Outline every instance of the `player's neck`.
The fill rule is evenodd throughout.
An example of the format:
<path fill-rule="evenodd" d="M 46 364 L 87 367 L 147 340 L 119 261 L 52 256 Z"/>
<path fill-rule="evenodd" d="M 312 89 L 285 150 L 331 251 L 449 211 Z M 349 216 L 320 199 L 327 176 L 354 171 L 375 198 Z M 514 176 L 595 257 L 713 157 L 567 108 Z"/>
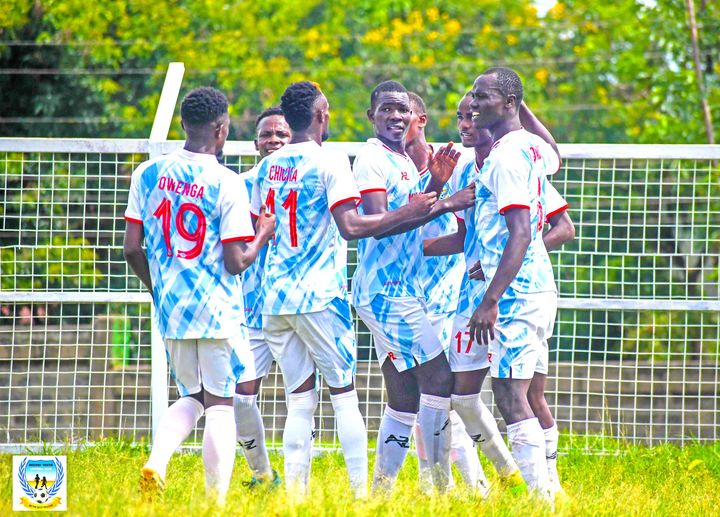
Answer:
<path fill-rule="evenodd" d="M 483 145 L 474 147 L 475 153 L 475 160 L 478 167 L 482 167 L 482 165 L 485 159 L 489 154 L 492 147 L 492 142 L 487 142 L 489 143 Z"/>
<path fill-rule="evenodd" d="M 292 136 L 290 142 L 292 144 L 305 143 L 303 142 L 315 141 L 318 145 L 322 145 L 322 136 L 316 132 L 307 130 L 305 131 L 293 131 Z"/>
<path fill-rule="evenodd" d="M 496 142 L 508 133 L 517 130 L 522 129 L 522 125 L 520 122 L 518 114 L 517 113 L 510 118 L 499 121 L 493 128 L 489 128 L 493 141 Z"/>
<path fill-rule="evenodd" d="M 401 154 L 406 154 L 406 150 L 404 140 L 396 141 L 392 141 L 380 135 L 376 134 L 376 138 L 389 148 L 394 151 Z"/>
<path fill-rule="evenodd" d="M 200 154 L 209 154 L 215 156 L 217 153 L 217 146 L 215 142 L 204 142 L 194 141 L 190 139 L 187 139 L 184 145 L 184 149 L 190 152 Z"/>
<path fill-rule="evenodd" d="M 406 143 L 405 148 L 407 154 L 411 159 L 415 165 L 418 171 L 422 171 L 427 166 L 428 160 L 428 152 L 432 151 L 432 147 L 426 142 L 424 135 L 421 134 L 415 139 Z"/>

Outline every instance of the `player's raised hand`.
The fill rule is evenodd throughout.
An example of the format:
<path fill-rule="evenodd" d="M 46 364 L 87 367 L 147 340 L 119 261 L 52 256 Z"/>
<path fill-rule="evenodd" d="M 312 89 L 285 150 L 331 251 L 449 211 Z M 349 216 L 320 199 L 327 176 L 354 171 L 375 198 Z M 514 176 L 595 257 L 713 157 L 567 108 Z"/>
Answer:
<path fill-rule="evenodd" d="M 491 341 L 495 339 L 494 327 L 498 314 L 498 304 L 484 298 L 473 314 L 468 325 L 469 326 L 470 338 L 483 345 L 488 345 Z"/>
<path fill-rule="evenodd" d="M 473 206 L 475 199 L 475 183 L 473 183 L 446 199 L 452 211 L 460 211 Z"/>
<path fill-rule="evenodd" d="M 433 191 L 428 193 L 420 193 L 411 197 L 408 204 L 412 209 L 410 217 L 423 216 L 430 212 L 430 211 L 437 201 L 437 194 Z"/>
<path fill-rule="evenodd" d="M 468 273 L 469 279 L 474 280 L 485 280 L 484 272 L 483 271 L 479 259 L 474 265 L 469 268 Z"/>
<path fill-rule="evenodd" d="M 451 140 L 447 145 L 440 148 L 437 153 L 433 156 L 431 151 L 429 151 L 428 162 L 428 168 L 434 181 L 443 186 L 450 178 L 460 156 L 460 152 L 453 150 L 453 143 Z"/>
<path fill-rule="evenodd" d="M 274 234 L 275 226 L 275 214 L 267 212 L 267 207 L 263 204 L 260 209 L 260 213 L 255 226 L 256 238 L 267 240 Z"/>

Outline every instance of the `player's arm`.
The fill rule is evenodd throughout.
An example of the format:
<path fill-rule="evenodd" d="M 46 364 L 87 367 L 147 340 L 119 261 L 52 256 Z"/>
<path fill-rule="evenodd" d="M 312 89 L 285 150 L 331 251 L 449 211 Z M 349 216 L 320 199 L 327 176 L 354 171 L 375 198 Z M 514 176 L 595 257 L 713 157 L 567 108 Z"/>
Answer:
<path fill-rule="evenodd" d="M 522 126 L 528 131 L 538 136 L 547 142 L 552 147 L 561 163 L 561 158 L 557 144 L 554 138 L 550 132 L 523 101 L 520 106 L 519 115 Z"/>
<path fill-rule="evenodd" d="M 138 277 L 152 294 L 152 284 L 147 256 L 142 246 L 144 239 L 144 229 L 141 223 L 127 220 L 126 223 L 126 229 L 124 238 L 123 249 L 124 258 L 132 270 Z"/>
<path fill-rule="evenodd" d="M 431 239 L 427 239 L 423 241 L 423 255 L 428 256 L 441 256 L 457 254 L 464 252 L 464 243 L 466 232 L 466 227 L 464 221 L 458 217 L 457 222 L 458 228 L 456 232 Z"/>
<path fill-rule="evenodd" d="M 548 220 L 551 227 L 549 231 L 545 232 L 543 236 L 543 241 L 547 250 L 550 251 L 557 249 L 566 243 L 574 239 L 575 235 L 575 227 L 566 209 L 549 215 Z"/>
<path fill-rule="evenodd" d="M 255 261 L 263 246 L 265 246 L 273 235 L 275 226 L 275 215 L 266 212 L 266 208 L 263 204 L 255 225 L 255 237 L 250 241 L 243 239 L 223 241 L 224 266 L 229 273 L 234 275 L 242 273 L 245 270 Z"/>
<path fill-rule="evenodd" d="M 509 208 L 504 213 L 509 236 L 496 272 L 486 291 L 482 301 L 469 321 L 470 335 L 477 343 L 488 344 L 494 339 L 494 327 L 498 314 L 498 302 L 519 271 L 531 241 L 530 220 L 529 208 L 521 208 Z"/>
<path fill-rule="evenodd" d="M 342 237 L 348 241 L 356 239 L 369 237 L 392 230 L 406 221 L 418 219 L 429 213 L 436 202 L 438 196 L 434 193 L 423 193 L 413 198 L 410 203 L 393 211 L 385 211 L 368 215 L 366 206 L 364 215 L 359 214 L 354 200 L 349 200 L 333 207 L 331 212 Z"/>
<path fill-rule="evenodd" d="M 475 185 L 474 183 L 450 197 L 437 201 L 425 215 L 407 218 L 402 223 L 387 231 L 373 235 L 377 240 L 386 237 L 403 233 L 420 227 L 439 216 L 449 212 L 457 212 L 468 208 L 474 204 L 475 196 Z M 388 205 L 386 192 L 383 191 L 379 192 L 369 192 L 362 195 L 363 210 L 365 214 L 378 214 L 387 213 L 387 209 Z M 411 199 L 408 205 L 412 204 L 415 200 Z"/>

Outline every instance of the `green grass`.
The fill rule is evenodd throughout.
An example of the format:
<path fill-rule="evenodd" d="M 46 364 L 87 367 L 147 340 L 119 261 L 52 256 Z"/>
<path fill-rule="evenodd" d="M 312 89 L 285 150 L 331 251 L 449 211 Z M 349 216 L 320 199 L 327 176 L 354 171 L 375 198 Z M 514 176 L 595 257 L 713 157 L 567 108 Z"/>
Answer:
<path fill-rule="evenodd" d="M 368 501 L 356 502 L 352 500 L 342 458 L 339 453 L 329 453 L 313 459 L 312 496 L 297 507 L 289 504 L 282 489 L 274 491 L 248 491 L 241 483 L 250 477 L 244 458 L 238 457 L 226 508 L 220 512 L 205 501 L 202 460 L 199 454 L 187 453 L 174 456 L 168 468 L 167 488 L 161 500 L 150 505 L 141 503 L 137 490 L 139 470 L 147 456 L 147 448 L 116 441 L 108 441 L 81 451 L 46 450 L 44 454 L 67 454 L 68 478 L 68 515 L 184 515 L 188 517 L 217 515 L 298 516 L 343 515 L 441 516 L 480 515 L 518 516 L 523 515 L 550 515 L 549 510 L 526 494 L 514 495 L 495 483 L 489 500 L 482 500 L 463 488 L 460 481 L 454 491 L 446 495 L 424 496 L 417 489 L 416 459 L 410 455 L 402 471 L 395 492 L 387 498 L 371 497 Z M 559 515 L 615 516 L 620 515 L 696 515 L 706 517 L 717 515 L 720 507 L 720 443 L 712 445 L 663 446 L 653 447 L 625 446 L 616 455 L 595 455 L 573 450 L 558 459 L 562 481 L 571 500 L 557 511 Z M 10 515 L 12 507 L 12 456 L 4 453 L 0 458 L 0 515 Z M 282 458 L 272 454 L 271 461 L 282 471 Z M 491 482 L 496 479 L 493 469 L 484 463 Z"/>

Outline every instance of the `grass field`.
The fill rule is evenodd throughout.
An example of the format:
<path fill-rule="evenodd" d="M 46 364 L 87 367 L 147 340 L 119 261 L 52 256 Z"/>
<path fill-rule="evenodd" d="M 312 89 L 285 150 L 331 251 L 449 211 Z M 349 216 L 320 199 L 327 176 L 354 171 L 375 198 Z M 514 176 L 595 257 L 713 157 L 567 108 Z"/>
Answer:
<path fill-rule="evenodd" d="M 227 505 L 222 512 L 205 502 L 202 459 L 198 453 L 187 453 L 174 456 L 168 469 L 167 488 L 161 500 L 150 505 L 141 503 L 137 490 L 139 470 L 147 456 L 147 448 L 110 440 L 81 451 L 45 450 L 42 454 L 66 454 L 68 475 L 68 515 L 182 515 L 186 516 L 235 515 L 273 516 L 278 515 L 308 516 L 331 515 L 453 516 L 468 515 L 549 515 L 550 511 L 525 494 L 514 495 L 495 483 L 489 499 L 483 501 L 459 485 L 449 495 L 423 496 L 416 488 L 417 473 L 415 457 L 409 456 L 392 496 L 359 502 L 352 500 L 342 458 L 339 453 L 327 453 L 313 459 L 312 496 L 304 503 L 294 506 L 289 504 L 282 489 L 273 491 L 250 491 L 241 484 L 250 477 L 244 458 L 238 457 Z M 561 476 L 570 502 L 555 512 L 559 515 L 695 515 L 707 517 L 720 514 L 720 443 L 710 445 L 639 447 L 622 447 L 619 454 L 595 455 L 572 450 L 559 458 Z M 12 455 L 2 454 L 0 474 L 0 515 L 10 515 L 12 510 Z M 278 469 L 282 470 L 282 457 L 274 455 L 270 458 Z M 490 481 L 496 480 L 491 466 L 485 466 Z"/>

